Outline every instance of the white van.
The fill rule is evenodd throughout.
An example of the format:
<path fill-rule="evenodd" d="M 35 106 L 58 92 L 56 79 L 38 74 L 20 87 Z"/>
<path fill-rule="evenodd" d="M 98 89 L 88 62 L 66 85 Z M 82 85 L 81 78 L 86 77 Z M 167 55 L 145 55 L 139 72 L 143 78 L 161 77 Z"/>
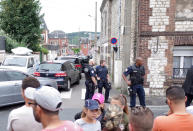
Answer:
<path fill-rule="evenodd" d="M 0 67 L 1 68 L 13 69 L 16 70 L 24 72 L 29 74 L 33 74 L 36 70 L 38 68 L 39 62 L 39 61 L 35 56 L 31 55 L 27 56 L 29 55 L 10 55 L 12 56 L 7 56 L 2 63 Z"/>

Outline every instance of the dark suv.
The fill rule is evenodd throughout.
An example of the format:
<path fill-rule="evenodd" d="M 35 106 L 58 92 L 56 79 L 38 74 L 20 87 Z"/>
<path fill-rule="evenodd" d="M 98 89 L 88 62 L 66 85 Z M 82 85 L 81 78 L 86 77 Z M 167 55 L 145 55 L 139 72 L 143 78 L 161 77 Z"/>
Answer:
<path fill-rule="evenodd" d="M 78 85 L 80 81 L 79 70 L 75 69 L 74 65 L 69 61 L 53 61 L 51 62 L 42 62 L 39 66 L 38 70 L 34 73 L 34 76 L 43 77 L 47 77 L 56 80 L 58 87 L 58 89 L 60 89 L 62 88 L 68 91 L 69 89 L 70 91 L 71 84 L 77 83 Z"/>
<path fill-rule="evenodd" d="M 59 61 L 67 60 L 74 64 L 76 69 L 80 71 L 80 75 L 79 73 L 80 77 L 81 80 L 81 77 L 82 67 L 80 58 L 75 56 L 59 56 L 54 59 L 56 60 L 61 60 Z"/>

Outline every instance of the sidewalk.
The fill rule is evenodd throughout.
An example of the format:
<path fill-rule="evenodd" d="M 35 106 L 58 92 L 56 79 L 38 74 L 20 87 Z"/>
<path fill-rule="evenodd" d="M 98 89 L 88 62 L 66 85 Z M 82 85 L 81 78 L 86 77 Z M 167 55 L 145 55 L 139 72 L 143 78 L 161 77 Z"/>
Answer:
<path fill-rule="evenodd" d="M 146 100 L 144 101 L 146 101 L 146 105 L 149 106 L 161 106 L 165 105 L 166 107 L 165 99 L 167 99 L 163 96 L 146 96 Z M 111 97 L 117 95 L 121 93 L 121 90 L 120 89 L 112 88 L 110 92 L 110 95 Z M 130 102 L 130 98 L 129 95 L 125 95 L 127 96 L 128 106 Z M 139 101 L 137 96 L 136 98 L 136 102 L 138 106 L 139 105 Z M 127 92 L 123 92 L 123 94 L 129 94 Z"/>

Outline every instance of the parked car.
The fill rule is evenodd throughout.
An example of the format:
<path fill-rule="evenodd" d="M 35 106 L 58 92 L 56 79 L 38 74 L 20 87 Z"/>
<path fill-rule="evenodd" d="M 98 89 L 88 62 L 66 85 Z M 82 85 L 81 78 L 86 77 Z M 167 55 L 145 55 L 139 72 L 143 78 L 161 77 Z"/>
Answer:
<path fill-rule="evenodd" d="M 23 100 L 21 93 L 22 80 L 27 77 L 32 76 L 26 73 L 14 70 L 6 69 L 0 69 L 0 107 L 13 104 L 18 103 L 24 102 L 24 98 Z M 38 79 L 42 87 L 43 86 L 51 86 L 57 89 L 57 85 L 56 81 L 54 81 L 49 79 L 43 78 L 39 78 L 38 76 L 37 80 Z"/>
<path fill-rule="evenodd" d="M 81 62 L 79 57 L 75 56 L 59 56 L 54 59 L 56 60 L 61 60 L 59 61 L 66 60 L 67 60 L 74 64 L 76 69 L 78 69 L 80 72 L 79 76 L 80 74 L 80 78 L 81 80 L 82 67 Z"/>
<path fill-rule="evenodd" d="M 33 74 L 37 68 L 39 63 L 37 59 L 36 60 L 35 56 L 31 55 L 9 55 L 11 56 L 7 56 L 2 63 L 0 67 L 1 68 L 5 69 L 3 68 L 5 68 L 17 70 L 24 72 L 28 74 Z"/>
<path fill-rule="evenodd" d="M 42 62 L 39 66 L 38 70 L 34 73 L 34 76 L 40 77 L 44 77 L 54 79 L 57 83 L 59 89 L 64 89 L 68 91 L 69 90 L 70 90 L 72 84 L 76 83 L 79 84 L 80 80 L 79 70 L 77 70 L 71 62 L 66 60 L 67 61 L 61 60 L 63 61 L 59 61 L 55 60 L 57 61 L 47 62 Z"/>

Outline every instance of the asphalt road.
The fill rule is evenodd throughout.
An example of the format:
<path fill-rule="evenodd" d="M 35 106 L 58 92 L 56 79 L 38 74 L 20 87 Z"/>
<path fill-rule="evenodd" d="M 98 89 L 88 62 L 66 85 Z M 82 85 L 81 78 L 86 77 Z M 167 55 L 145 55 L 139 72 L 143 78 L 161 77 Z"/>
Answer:
<path fill-rule="evenodd" d="M 64 109 L 60 111 L 60 118 L 63 120 L 70 120 L 74 121 L 74 116 L 77 112 L 81 111 L 82 108 L 84 104 L 84 98 L 85 90 L 84 79 L 83 77 L 79 85 L 73 85 L 71 90 L 67 92 L 63 91 L 62 90 L 61 95 L 63 99 L 63 103 L 62 108 Z M 14 105 L 6 107 L 0 108 L 0 131 L 6 131 L 7 122 L 8 116 L 10 111 L 23 105 L 24 104 L 17 104 L 19 105 Z M 168 107 L 165 105 L 161 105 L 157 106 L 149 106 L 150 108 L 154 113 L 154 115 L 155 117 L 163 114 L 168 111 Z M 114 94 L 112 93 L 109 95 L 111 96 Z M 106 106 L 108 106 L 107 104 Z"/>

